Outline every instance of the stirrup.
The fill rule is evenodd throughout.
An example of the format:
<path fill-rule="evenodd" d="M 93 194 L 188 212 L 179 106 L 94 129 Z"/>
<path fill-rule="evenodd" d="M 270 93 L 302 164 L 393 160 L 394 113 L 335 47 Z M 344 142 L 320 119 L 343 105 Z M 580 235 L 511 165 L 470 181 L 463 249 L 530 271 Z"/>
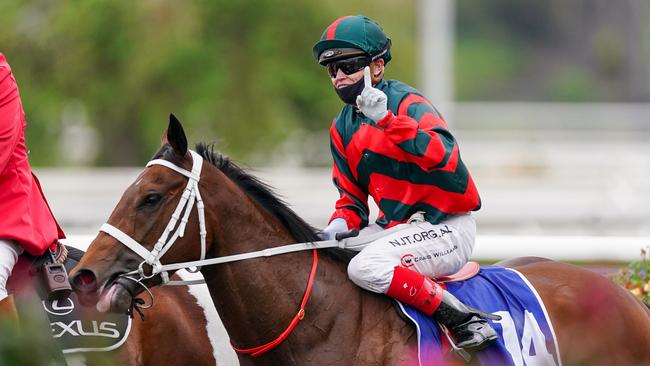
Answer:
<path fill-rule="evenodd" d="M 451 348 L 451 352 L 453 352 L 467 363 L 471 361 L 473 353 L 479 352 L 485 349 L 494 343 L 498 338 L 498 336 L 494 330 L 491 331 L 495 333 L 493 337 L 485 337 L 482 342 L 478 344 L 473 347 L 463 347 L 459 345 L 448 326 L 438 322 L 439 327 L 447 339 L 449 343 Z M 466 323 L 482 321 L 486 323 L 486 326 L 491 327 L 488 322 L 482 319 L 478 320 L 470 320 Z"/>
<path fill-rule="evenodd" d="M 452 328 L 452 331 L 457 341 L 457 346 L 471 353 L 479 352 L 488 347 L 498 339 L 498 335 L 494 329 L 486 320 L 477 316 L 473 316 L 469 320 Z M 463 338 L 467 338 L 464 336 L 470 336 L 470 338 L 466 339 L 462 342 L 459 341 L 459 334 L 464 334 Z"/>
<path fill-rule="evenodd" d="M 458 346 L 453 338 L 450 333 L 450 330 L 444 324 L 437 322 L 440 328 L 450 344 L 451 348 L 451 352 L 453 352 L 467 363 L 471 361 L 472 357 L 470 353 L 464 349 Z"/>

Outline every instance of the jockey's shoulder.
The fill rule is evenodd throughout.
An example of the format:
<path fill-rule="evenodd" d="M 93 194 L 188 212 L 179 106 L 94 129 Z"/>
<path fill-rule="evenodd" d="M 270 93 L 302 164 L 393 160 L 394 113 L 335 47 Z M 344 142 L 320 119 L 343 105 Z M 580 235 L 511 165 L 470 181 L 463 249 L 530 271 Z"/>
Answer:
<path fill-rule="evenodd" d="M 385 84 L 385 91 L 389 91 L 393 96 L 397 96 L 402 98 L 407 96 L 411 94 L 415 94 L 420 96 L 424 96 L 420 91 L 413 87 L 405 83 L 398 80 L 387 80 L 382 82 L 386 83 Z"/>
<path fill-rule="evenodd" d="M 387 87 L 388 87 L 394 90 L 402 90 L 413 89 L 411 86 L 406 83 L 399 80 L 393 79 L 385 79 L 380 82 L 380 84 L 385 83 Z"/>

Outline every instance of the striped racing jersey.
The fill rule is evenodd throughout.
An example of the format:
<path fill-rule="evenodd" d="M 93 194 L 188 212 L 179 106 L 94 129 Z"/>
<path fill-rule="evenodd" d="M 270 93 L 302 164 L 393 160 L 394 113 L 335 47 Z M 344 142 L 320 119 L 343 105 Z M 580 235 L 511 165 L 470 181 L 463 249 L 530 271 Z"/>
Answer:
<path fill-rule="evenodd" d="M 478 192 L 468 170 L 461 159 L 458 145 L 440 114 L 419 91 L 401 82 L 393 80 L 381 80 L 375 87 L 383 91 L 388 97 L 388 115 L 376 123 L 365 116 L 352 105 L 346 105 L 332 123 L 330 130 L 330 141 L 333 160 L 333 181 L 340 194 L 330 221 L 337 217 L 345 219 L 349 229 L 368 226 L 368 194 L 372 197 L 380 210 L 376 223 L 385 228 L 405 222 L 414 212 L 423 211 L 426 220 L 433 224 L 438 224 L 450 215 L 460 214 L 479 209 L 481 204 Z"/>

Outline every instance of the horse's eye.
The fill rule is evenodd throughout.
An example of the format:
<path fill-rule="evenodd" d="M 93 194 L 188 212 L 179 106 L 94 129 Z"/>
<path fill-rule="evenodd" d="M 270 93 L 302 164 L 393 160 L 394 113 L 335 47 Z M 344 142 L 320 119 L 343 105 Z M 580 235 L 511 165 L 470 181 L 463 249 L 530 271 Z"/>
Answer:
<path fill-rule="evenodd" d="M 156 193 L 150 193 L 145 196 L 140 205 L 141 207 L 147 206 L 151 207 L 159 203 L 162 197 L 160 194 Z"/>

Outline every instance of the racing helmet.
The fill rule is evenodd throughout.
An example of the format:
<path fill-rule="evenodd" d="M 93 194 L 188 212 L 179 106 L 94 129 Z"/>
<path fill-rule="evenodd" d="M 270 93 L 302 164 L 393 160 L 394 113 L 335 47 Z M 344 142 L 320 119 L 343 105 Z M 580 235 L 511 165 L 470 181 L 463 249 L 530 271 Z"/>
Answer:
<path fill-rule="evenodd" d="M 313 47 L 313 53 L 318 62 L 322 65 L 338 60 L 363 55 L 368 55 L 373 61 L 379 58 L 383 58 L 386 64 L 390 61 L 392 57 L 390 52 L 391 42 L 383 30 L 376 22 L 365 16 L 361 15 L 355 16 L 344 16 L 336 20 L 325 29 L 320 39 Z"/>

